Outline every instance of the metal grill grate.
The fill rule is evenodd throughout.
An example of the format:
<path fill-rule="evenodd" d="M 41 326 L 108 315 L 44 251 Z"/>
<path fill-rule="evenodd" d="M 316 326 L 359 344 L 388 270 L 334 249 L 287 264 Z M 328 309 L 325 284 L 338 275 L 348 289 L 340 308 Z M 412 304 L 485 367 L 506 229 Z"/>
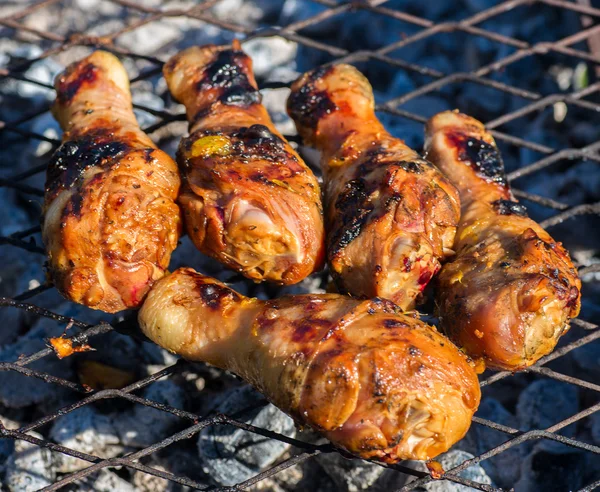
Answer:
<path fill-rule="evenodd" d="M 0 77 L 32 81 L 22 75 L 22 70 L 37 60 L 54 55 L 77 46 L 103 47 L 124 57 L 142 58 L 151 66 L 132 81 L 134 92 L 135 83 L 158 74 L 164 60 L 125 51 L 112 43 L 121 35 L 166 18 L 184 17 L 196 19 L 239 35 L 244 42 L 253 38 L 277 35 L 323 53 L 335 62 L 360 63 L 373 61 L 423 76 L 424 82 L 414 90 L 378 105 L 377 111 L 421 124 L 427 119 L 399 107 L 407 102 L 455 84 L 469 83 L 487 87 L 528 101 L 524 106 L 485 122 L 499 143 L 534 151 L 543 157 L 508 174 L 511 181 L 570 160 L 587 160 L 600 163 L 600 140 L 579 148 L 557 149 L 497 130 L 501 126 L 559 103 L 589 111 L 591 115 L 600 111 L 600 104 L 591 101 L 600 91 L 600 82 L 595 82 L 576 92 L 545 95 L 506 84 L 491 77 L 520 60 L 552 53 L 600 66 L 600 55 L 594 48 L 600 35 L 600 11 L 584 1 L 575 3 L 563 0 L 509 0 L 457 22 L 438 23 L 400 11 L 389 9 L 382 1 L 339 3 L 333 0 L 314 0 L 324 8 L 316 15 L 282 27 L 255 30 L 217 19 L 210 10 L 219 0 L 206 0 L 189 9 L 161 9 L 149 8 L 129 0 L 109 0 L 127 9 L 129 15 L 125 27 L 106 36 L 96 37 L 80 33 L 67 37 L 30 27 L 23 22 L 26 17 L 52 5 L 59 4 L 61 0 L 45 0 L 20 10 L 0 21 L 11 33 L 24 32 L 50 47 L 37 58 L 0 71 Z M 53 351 L 48 348 L 13 361 L 0 363 L 0 370 L 17 372 L 25 376 L 38 378 L 52 385 L 59 385 L 81 394 L 81 400 L 15 430 L 9 430 L 0 424 L 0 438 L 24 441 L 90 462 L 89 467 L 65 476 L 44 490 L 57 490 L 103 468 L 126 467 L 198 489 L 208 489 L 205 484 L 142 464 L 140 460 L 178 441 L 189 439 L 208 426 L 231 425 L 266 437 L 291 443 L 302 452 L 234 487 L 211 488 L 215 490 L 241 490 L 322 453 L 336 452 L 330 445 L 316 446 L 246 424 L 226 415 L 200 416 L 137 396 L 135 392 L 164 377 L 168 377 L 192 365 L 183 361 L 121 389 L 92 391 L 80 384 L 28 368 L 31 363 L 44 357 L 54 357 Z M 94 402 L 108 399 L 123 399 L 173 414 L 189 424 L 187 428 L 137 452 L 105 460 L 28 434 L 62 415 Z M 459 33 L 481 37 L 512 48 L 511 54 L 469 73 L 442 73 L 436 69 L 405 61 L 392 53 L 439 34 L 454 35 Z M 344 48 L 328 44 L 301 32 L 322 22 L 335 22 L 338 16 L 360 14 L 391 17 L 411 26 L 414 33 L 377 49 L 350 52 Z M 482 27 L 488 20 L 534 3 L 582 15 L 582 29 L 563 39 L 533 44 Z M 600 410 L 600 403 L 595 403 L 576 414 L 548 428 L 523 431 L 480 418 L 474 418 L 474 426 L 487 426 L 506 434 L 506 442 L 446 472 L 442 478 L 485 491 L 500 490 L 457 476 L 460 471 L 527 441 L 545 439 L 563 443 L 571 447 L 600 455 L 600 447 L 561 435 L 561 429 Z M 564 345 L 526 371 L 577 386 L 598 394 L 600 385 L 550 369 L 545 365 L 600 338 L 598 325 L 582 319 L 573 321 L 574 341 Z M 516 195 L 549 211 L 541 224 L 550 229 L 570 218 L 574 233 L 582 234 L 581 215 L 600 214 L 600 203 L 582 203 L 574 206 L 516 189 Z M 27 302 L 53 286 L 44 284 L 0 301 L 0 307 L 21 309 L 63 324 L 72 320 Z M 25 196 L 43 196 L 43 191 L 24 183 L 26 179 L 45 170 L 45 166 L 37 166 L 26 172 L 0 178 L 0 186 L 16 189 Z M 22 128 L 23 124 L 43 114 L 46 110 L 24 115 L 14 121 L 0 121 L 0 130 L 20 134 L 22 138 L 48 141 L 55 147 L 59 141 Z M 0 244 L 42 254 L 44 250 L 30 238 L 40 230 L 37 225 L 6 237 L 0 237 Z M 74 324 L 81 332 L 72 338 L 78 344 L 116 328 L 108 324 L 91 325 L 75 320 Z M 138 106 L 161 119 L 146 130 L 150 134 L 177 120 L 185 120 L 184 115 Z M 428 474 L 399 465 L 390 467 L 417 477 L 400 490 L 412 490 L 433 480 Z M 509 373 L 501 372 L 485 377 L 480 384 L 486 387 L 508 377 Z M 600 264 L 579 268 L 582 275 L 600 271 Z M 600 480 L 583 487 L 580 491 L 590 491 L 600 486 Z"/>

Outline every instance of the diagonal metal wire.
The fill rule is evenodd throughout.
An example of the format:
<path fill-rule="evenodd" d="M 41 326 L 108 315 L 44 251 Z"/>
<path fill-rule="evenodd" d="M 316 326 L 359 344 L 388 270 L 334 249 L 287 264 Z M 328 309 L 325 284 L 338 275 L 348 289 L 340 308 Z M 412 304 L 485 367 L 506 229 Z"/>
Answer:
<path fill-rule="evenodd" d="M 542 155 L 539 160 L 520 167 L 509 175 L 511 181 L 575 159 L 600 163 L 600 140 L 579 148 L 556 149 L 498 129 L 520 118 L 535 114 L 557 103 L 564 103 L 594 115 L 600 111 L 600 104 L 594 102 L 600 92 L 600 81 L 577 92 L 545 95 L 497 80 L 492 76 L 519 60 L 551 53 L 594 65 L 600 65 L 599 55 L 576 47 L 580 43 L 600 35 L 600 9 L 565 0 L 507 0 L 460 20 L 439 23 L 387 6 L 385 1 L 357 1 L 313 0 L 324 9 L 302 20 L 283 26 L 253 29 L 217 18 L 212 9 L 221 0 L 204 0 L 189 8 L 154 8 L 132 0 L 108 0 L 128 11 L 124 27 L 100 38 L 79 32 L 66 37 L 23 23 L 30 15 L 61 4 L 63 0 L 43 0 L 0 20 L 0 25 L 14 34 L 26 33 L 38 39 L 44 50 L 39 57 L 0 69 L 0 78 L 27 82 L 49 89 L 48 84 L 28 78 L 24 73 L 33 63 L 78 46 L 102 47 L 120 56 L 148 61 L 151 65 L 132 80 L 132 87 L 159 74 L 164 60 L 159 53 L 153 56 L 130 52 L 119 45 L 119 36 L 167 18 L 187 18 L 219 28 L 241 38 L 241 42 L 276 35 L 327 55 L 334 62 L 356 63 L 374 61 L 424 77 L 428 80 L 415 89 L 378 105 L 377 109 L 395 117 L 421 123 L 427 118 L 401 108 L 404 103 L 456 84 L 477 84 L 526 101 L 525 105 L 486 121 L 496 139 L 519 149 L 529 149 Z M 83 385 L 28 367 L 32 362 L 55 355 L 49 347 L 33 354 L 26 354 L 17 360 L 0 363 L 0 371 L 12 371 L 70 390 L 78 397 L 75 402 L 34 420 L 15 430 L 9 430 L 0 424 L 0 438 L 22 440 L 89 462 L 90 466 L 61 478 L 45 490 L 57 490 L 104 468 L 124 467 L 200 490 L 243 490 L 320 454 L 336 452 L 331 446 L 317 446 L 249 425 L 233 416 L 219 415 L 201 416 L 138 396 L 136 392 L 161 379 L 192 368 L 184 360 L 120 389 L 93 391 Z M 229 425 L 294 445 L 298 454 L 233 487 L 216 487 L 145 465 L 139 461 L 177 442 L 190 439 L 204 428 L 215 425 Z M 169 413 L 179 418 L 184 429 L 134 453 L 107 459 L 81 452 L 29 434 L 63 415 L 98 401 L 120 399 Z M 468 73 L 447 73 L 403 59 L 397 54 L 402 49 L 433 37 L 441 33 L 477 36 L 512 49 L 511 54 Z M 593 19 L 583 28 L 561 40 L 533 44 L 483 27 L 496 17 L 536 3 Z M 417 32 L 378 49 L 350 52 L 347 48 L 331 45 L 314 35 L 315 27 L 324 22 L 343 22 L 343 16 L 361 13 L 387 17 L 411 25 Z M 446 472 L 442 478 L 483 491 L 501 490 L 460 477 L 460 472 L 524 442 L 547 438 L 588 453 L 600 454 L 600 447 L 559 434 L 560 430 L 600 410 L 599 402 L 546 429 L 536 429 L 525 432 L 476 416 L 474 423 L 506 434 L 506 441 Z M 576 375 L 563 374 L 546 366 L 572 351 L 600 340 L 599 325 L 586 320 L 573 320 L 575 339 L 542 359 L 526 372 L 574 385 L 594 394 L 600 393 L 600 385 Z M 70 322 L 81 331 L 72 337 L 74 344 L 91 343 L 95 337 L 114 330 L 121 331 L 120 325 L 103 323 L 93 326 L 40 307 L 32 300 L 53 287 L 44 283 L 38 287 L 0 300 L 0 308 L 21 310 L 62 323 Z M 600 203 L 571 204 L 515 189 L 517 197 L 556 212 L 541 224 L 550 228 L 567 220 L 577 221 L 582 215 L 600 216 Z M 0 121 L 0 129 L 9 145 L 24 140 L 40 140 L 56 146 L 61 142 L 30 130 L 31 121 L 49 112 L 49 107 L 42 107 L 13 121 Z M 46 171 L 44 163 L 22 172 L 0 177 L 0 188 L 9 188 L 24 196 L 43 196 L 43 190 L 26 183 L 28 179 Z M 31 225 L 18 232 L 0 239 L 0 247 L 15 247 L 30 253 L 43 254 L 43 248 L 32 239 L 40 230 L 39 226 Z M 159 119 L 145 131 L 153 133 L 186 116 L 135 105 Z M 385 467 L 417 478 L 400 490 L 413 490 L 431 481 L 429 474 L 400 465 Z M 504 371 L 482 378 L 481 385 L 485 388 L 512 375 Z M 581 274 L 598 272 L 598 265 L 579 268 Z M 589 492 L 600 485 L 598 480 L 580 490 Z M 572 229 L 584 233 L 576 221 Z M 285 83 L 275 83 L 273 87 L 286 87 Z"/>

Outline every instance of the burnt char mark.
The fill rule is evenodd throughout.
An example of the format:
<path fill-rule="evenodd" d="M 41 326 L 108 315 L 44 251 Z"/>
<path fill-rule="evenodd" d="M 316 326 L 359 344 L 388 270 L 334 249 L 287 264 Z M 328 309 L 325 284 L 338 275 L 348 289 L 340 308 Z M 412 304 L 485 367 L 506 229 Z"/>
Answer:
<path fill-rule="evenodd" d="M 344 248 L 360 235 L 363 227 L 367 222 L 375 207 L 370 200 L 370 194 L 364 179 L 360 178 L 348 182 L 344 190 L 339 196 L 335 204 L 337 212 L 337 227 L 333 229 L 330 235 L 328 252 L 331 257 L 335 256 L 338 252 Z"/>
<path fill-rule="evenodd" d="M 221 307 L 225 300 L 236 301 L 240 301 L 240 296 L 230 288 L 217 284 L 211 283 L 207 283 L 202 279 L 196 282 L 196 287 L 201 299 L 206 306 L 213 310 L 217 310 Z"/>
<path fill-rule="evenodd" d="M 523 205 L 515 201 L 507 200 L 500 199 L 493 202 L 492 201 L 492 205 L 497 212 L 501 215 L 517 215 L 523 217 L 528 217 L 527 208 Z"/>
<path fill-rule="evenodd" d="M 411 344 L 408 348 L 409 355 L 414 356 L 418 356 L 422 355 L 422 354 L 421 350 L 416 347 L 412 345 Z"/>
<path fill-rule="evenodd" d="M 367 174 L 379 167 L 384 166 L 391 168 L 395 166 L 399 167 L 405 171 L 412 174 L 422 174 L 424 171 L 424 165 L 431 165 L 426 161 L 422 160 L 416 161 L 406 161 L 386 160 L 385 157 L 389 156 L 393 157 L 396 153 L 387 150 L 381 147 L 369 150 L 366 154 L 366 160 L 357 167 L 355 174 L 355 178 L 363 177 Z"/>
<path fill-rule="evenodd" d="M 81 67 L 77 66 L 75 72 L 64 75 L 64 79 L 62 79 L 57 91 L 57 99 L 60 104 L 69 104 L 80 89 L 82 85 L 93 82 L 98 76 L 98 67 L 91 63 L 88 63 Z"/>
<path fill-rule="evenodd" d="M 408 324 L 398 319 L 384 319 L 383 322 L 384 327 L 389 329 L 396 328 L 409 328 Z"/>
<path fill-rule="evenodd" d="M 301 320 L 293 323 L 293 332 L 291 338 L 293 342 L 300 343 L 305 343 L 315 341 L 315 338 L 326 329 L 331 328 L 333 324 L 330 320 L 318 318 L 309 318 Z"/>
<path fill-rule="evenodd" d="M 260 160 L 288 164 L 292 176 L 303 169 L 299 164 L 296 166 L 289 164 L 298 163 L 297 157 L 289 151 L 289 147 L 285 141 L 270 131 L 268 127 L 260 124 L 256 124 L 249 127 L 241 127 L 236 132 L 228 134 L 218 131 L 200 131 L 193 134 L 184 141 L 184 147 L 186 152 L 190 152 L 194 142 L 203 137 L 208 136 L 226 136 L 230 142 L 230 149 L 226 156 L 215 156 L 212 158 L 223 160 L 228 162 L 233 158 L 237 160 L 244 161 Z"/>
<path fill-rule="evenodd" d="M 424 172 L 423 167 L 421 162 L 417 161 L 399 161 L 393 163 L 400 167 L 407 172 L 415 174 L 421 174 Z"/>
<path fill-rule="evenodd" d="M 317 80 L 326 76 L 333 70 L 333 67 L 322 67 L 308 74 L 306 82 L 297 90 L 292 92 L 288 100 L 288 112 L 294 121 L 304 127 L 316 129 L 318 122 L 323 116 L 338 110 L 338 106 L 333 102 L 326 91 L 318 91 L 315 84 Z"/>
<path fill-rule="evenodd" d="M 48 194 L 54 196 L 59 192 L 75 186 L 88 168 L 104 165 L 107 161 L 111 162 L 121 153 L 131 148 L 127 143 L 114 139 L 113 132 L 101 129 L 92 131 L 75 140 L 64 142 L 54 154 L 48 166 L 46 183 L 45 187 Z"/>
<path fill-rule="evenodd" d="M 487 181 L 497 183 L 505 187 L 509 187 L 504 172 L 504 164 L 499 151 L 497 147 L 486 142 L 480 139 L 473 138 L 459 132 L 449 132 L 446 136 L 451 143 L 458 149 L 458 159 L 473 167 L 477 173 Z"/>
<path fill-rule="evenodd" d="M 82 211 L 84 197 L 82 193 L 77 192 L 72 194 L 62 212 L 61 216 L 62 224 L 67 222 L 63 222 L 70 216 L 80 220 Z"/>
<path fill-rule="evenodd" d="M 286 148 L 286 144 L 281 138 L 274 134 L 265 125 L 256 124 L 249 127 L 243 127 L 233 134 L 233 149 L 236 156 L 242 159 L 249 160 L 258 158 L 264 160 L 273 161 L 292 160 L 297 161 L 296 157 L 291 154 Z"/>
<path fill-rule="evenodd" d="M 402 314 L 402 310 L 394 303 L 390 300 L 379 297 L 376 297 L 371 300 L 372 305 L 376 307 L 378 312 L 383 312 L 389 314 Z"/>
<path fill-rule="evenodd" d="M 569 296 L 565 307 L 572 308 L 578 305 L 580 293 L 577 287 L 573 286 L 569 289 Z"/>
<path fill-rule="evenodd" d="M 232 50 L 228 49 L 219 52 L 212 63 L 205 69 L 202 77 L 197 84 L 198 91 L 204 91 L 214 89 L 219 89 L 219 94 L 217 100 L 224 104 L 233 106 L 248 107 L 254 104 L 259 104 L 261 101 L 260 91 L 251 84 L 248 76 L 244 70 L 244 67 L 248 67 L 250 63 L 249 57 L 242 50 Z"/>

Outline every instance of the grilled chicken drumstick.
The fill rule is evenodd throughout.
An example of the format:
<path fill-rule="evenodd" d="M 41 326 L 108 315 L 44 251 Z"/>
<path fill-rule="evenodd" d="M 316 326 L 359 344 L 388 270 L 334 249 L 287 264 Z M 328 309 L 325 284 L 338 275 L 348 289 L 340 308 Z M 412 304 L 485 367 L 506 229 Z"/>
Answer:
<path fill-rule="evenodd" d="M 399 314 L 397 306 L 386 300 L 356 300 L 337 294 L 290 296 L 268 301 L 244 297 L 221 283 L 189 269 L 180 269 L 155 284 L 139 314 L 140 326 L 146 335 L 161 346 L 191 360 L 204 361 L 235 373 L 260 390 L 270 401 L 295 418 L 298 423 L 310 425 L 337 445 L 361 457 L 392 463 L 402 459 L 429 459 L 446 450 L 466 433 L 481 397 L 476 374 L 464 355 L 450 342 L 433 328 L 414 318 Z"/>
<path fill-rule="evenodd" d="M 384 128 L 375 115 L 372 89 L 366 78 L 353 66 L 338 65 L 307 72 L 294 83 L 288 103 L 288 110 L 305 142 L 321 150 L 325 185 L 326 222 L 328 229 L 328 259 L 332 274 L 340 290 L 358 296 L 379 296 L 392 300 L 404 310 L 412 309 L 417 297 L 440 267 L 440 260 L 450 253 L 459 217 L 460 206 L 457 191 L 437 169 L 404 144 L 402 140 L 392 137 Z"/>
<path fill-rule="evenodd" d="M 124 68 L 117 58 L 106 52 L 99 51 L 70 66 L 55 80 L 57 98 L 52 111 L 64 131 L 63 141 L 49 165 L 47 174 L 42 233 L 48 254 L 49 273 L 58 290 L 70 300 L 111 313 L 138 306 L 154 281 L 163 276 L 179 237 L 181 220 L 178 207 L 175 203 L 180 184 L 177 167 L 170 157 L 156 147 L 146 134 L 140 130 L 133 112 L 128 78 Z"/>
<path fill-rule="evenodd" d="M 580 280 L 566 250 L 526 214 L 526 209 L 514 199 L 504 174 L 503 163 L 493 138 L 479 121 L 458 112 L 442 112 L 428 121 L 426 131 L 426 148 L 428 157 L 449 177 L 459 190 L 462 204 L 462 216 L 455 242 L 456 257 L 442 268 L 439 278 L 438 306 L 442 325 L 448 335 L 471 356 L 484 358 L 489 368 L 516 370 L 529 366 L 554 348 L 560 336 L 568 330 L 570 318 L 577 316 L 580 308 Z"/>
<path fill-rule="evenodd" d="M 233 47 L 220 46 L 191 47 L 174 56 L 164 67 L 164 74 L 173 97 L 185 105 L 190 126 L 190 135 L 181 141 L 177 158 L 184 180 L 180 201 L 187 231 L 198 249 L 255 281 L 266 280 L 284 284 L 294 284 L 321 267 L 324 254 L 324 236 L 320 190 L 315 176 L 274 126 L 261 100 L 253 74 L 251 61 L 235 41 Z"/>

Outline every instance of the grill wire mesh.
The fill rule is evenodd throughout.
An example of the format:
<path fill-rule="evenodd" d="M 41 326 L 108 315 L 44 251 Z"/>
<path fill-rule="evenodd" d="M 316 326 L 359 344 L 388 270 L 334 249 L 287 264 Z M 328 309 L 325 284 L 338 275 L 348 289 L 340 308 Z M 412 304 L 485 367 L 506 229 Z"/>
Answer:
<path fill-rule="evenodd" d="M 580 31 L 557 41 L 533 44 L 480 27 L 497 16 L 521 6 L 535 3 L 530 0 L 509 0 L 457 22 L 434 23 L 430 20 L 387 8 L 383 2 L 338 3 L 333 0 L 317 0 L 325 9 L 316 15 L 283 27 L 254 30 L 218 19 L 210 13 L 217 0 L 204 1 L 189 9 L 154 9 L 126 0 L 109 0 L 126 8 L 130 14 L 125 27 L 107 36 L 95 37 L 80 33 L 67 37 L 26 26 L 22 19 L 61 0 L 46 0 L 20 10 L 1 20 L 0 24 L 14 33 L 25 32 L 50 46 L 37 58 L 0 71 L 0 77 L 24 80 L 23 68 L 38 60 L 77 46 L 103 47 L 121 56 L 146 59 L 152 66 L 132 81 L 133 92 L 136 82 L 158 74 L 164 60 L 129 52 L 114 45 L 113 41 L 120 35 L 169 17 L 185 17 L 197 19 L 237 34 L 245 42 L 252 38 L 276 35 L 327 54 L 335 62 L 358 63 L 375 60 L 393 67 L 427 76 L 430 81 L 407 93 L 379 105 L 377 110 L 394 118 L 404 118 L 420 124 L 426 120 L 421 116 L 399 108 L 404 103 L 454 84 L 469 83 L 490 87 L 498 91 L 527 100 L 525 105 L 485 123 L 499 142 L 540 153 L 542 157 L 509 173 L 511 181 L 570 160 L 586 160 L 600 163 L 600 140 L 579 148 L 557 149 L 496 130 L 500 126 L 552 106 L 560 102 L 589 111 L 592 118 L 600 106 L 589 99 L 600 91 L 600 82 L 595 82 L 576 92 L 551 94 L 546 96 L 494 80 L 489 76 L 520 60 L 549 53 L 556 53 L 588 63 L 593 67 L 600 65 L 599 53 L 594 53 L 593 42 L 600 34 L 600 11 L 583 1 L 541 0 L 537 3 L 565 11 L 571 11 L 587 19 Z M 39 359 L 55 356 L 50 347 L 36 353 L 25 354 L 16 361 L 0 363 L 0 371 L 11 371 L 42 380 L 49 385 L 61 386 L 82 395 L 78 401 L 14 430 L 9 430 L 0 423 L 0 438 L 21 440 L 90 462 L 89 467 L 62 477 L 43 490 L 57 490 L 104 468 L 125 467 L 197 489 L 242 490 L 320 454 L 338 452 L 329 445 L 313 445 L 246 424 L 231 416 L 219 414 L 207 416 L 198 415 L 137 396 L 136 392 L 162 378 L 167 378 L 192 366 L 184 360 L 121 389 L 91 390 L 82 384 L 31 369 L 30 364 Z M 145 465 L 140 461 L 176 442 L 193 438 L 205 427 L 229 425 L 273 439 L 290 443 L 301 452 L 233 487 L 210 487 L 186 477 Z M 185 429 L 139 451 L 108 459 L 74 450 L 29 434 L 59 417 L 91 403 L 114 399 L 122 399 L 175 415 L 186 425 Z M 391 56 L 392 52 L 441 33 L 452 35 L 460 33 L 478 36 L 514 48 L 511 54 L 469 73 L 444 73 Z M 394 18 L 414 26 L 417 32 L 379 49 L 350 52 L 301 33 L 304 29 L 343 15 L 353 15 L 360 11 Z M 505 434 L 505 442 L 445 472 L 443 479 L 486 491 L 500 489 L 457 476 L 460 471 L 527 441 L 550 440 L 600 456 L 600 447 L 560 434 L 560 430 L 600 410 L 600 401 L 547 428 L 524 431 L 477 417 L 472 425 L 489 427 Z M 600 385 L 547 368 L 548 363 L 600 338 L 599 325 L 577 318 L 573 323 L 574 338 L 527 370 L 530 373 L 574 385 L 596 394 L 600 391 Z M 79 331 L 73 338 L 75 343 L 93 343 L 94 337 L 119 328 L 106 323 L 92 326 L 36 306 L 35 297 L 52 287 L 49 283 L 0 300 L 3 309 L 19 309 L 62 323 L 72 322 Z M 584 234 L 581 223 L 584 215 L 600 214 L 600 203 L 582 203 L 574 206 L 541 196 L 519 191 L 517 182 L 516 196 L 551 211 L 540 224 L 551 231 L 553 227 L 569 219 L 573 234 Z M 37 166 L 26 172 L 0 177 L 0 186 L 16 189 L 25 196 L 43 196 L 43 191 L 23 183 L 27 178 L 45 171 L 45 166 Z M 43 248 L 29 239 L 40 230 L 37 225 L 6 237 L 0 237 L 0 244 L 43 255 Z M 16 121 L 0 121 L 0 130 L 29 139 L 45 140 L 56 146 L 59 141 L 22 128 L 23 124 L 43 113 L 25 113 Z M 184 115 L 139 106 L 160 119 L 145 131 L 150 134 L 177 120 L 185 120 Z M 389 467 L 414 476 L 401 490 L 412 490 L 433 480 L 429 474 L 400 465 Z M 512 375 L 505 372 L 484 375 L 481 383 L 484 389 Z M 580 268 L 580 275 L 600 272 L 599 264 Z M 590 491 L 600 486 L 599 480 L 579 490 Z"/>

